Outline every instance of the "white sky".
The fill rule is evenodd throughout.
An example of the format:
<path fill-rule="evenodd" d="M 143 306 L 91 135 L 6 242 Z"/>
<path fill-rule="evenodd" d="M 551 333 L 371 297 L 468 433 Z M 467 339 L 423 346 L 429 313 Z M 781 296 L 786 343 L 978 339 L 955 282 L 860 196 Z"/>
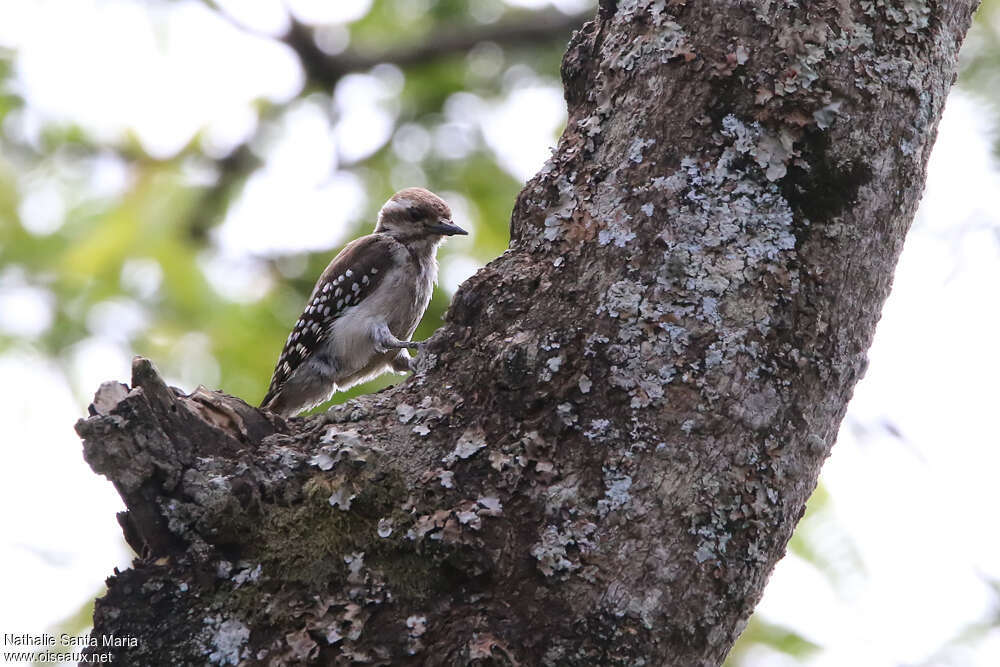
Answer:
<path fill-rule="evenodd" d="M 1000 463 L 995 413 L 1000 362 L 995 340 L 1000 320 L 995 291 L 1000 279 L 998 249 L 1000 173 L 992 162 L 982 108 L 956 91 L 950 99 L 929 170 L 928 186 L 917 221 L 909 236 L 872 350 L 869 372 L 859 385 L 845 422 L 897 424 L 904 439 L 876 433 L 861 441 L 846 426 L 823 472 L 839 526 L 852 537 L 864 561 L 867 576 L 838 591 L 811 566 L 791 555 L 778 565 L 759 609 L 763 617 L 795 629 L 825 647 L 814 665 L 897 665 L 923 662 L 966 624 L 983 618 L 991 602 L 980 576 L 1000 578 L 1000 533 L 997 529 L 995 479 Z M 31 110 L 19 123 L 28 135 L 43 123 L 73 120 L 102 140 L 116 141 L 130 132 L 154 155 L 172 155 L 201 132 L 210 145 L 222 150 L 252 133 L 257 121 L 249 102 L 261 95 L 279 104 L 298 93 L 302 77 L 291 53 L 215 18 L 195 1 L 162 6 L 166 29 L 151 26 L 145 9 L 123 0 L 8 0 L 0 6 L 0 46 L 17 47 L 20 80 Z M 417 159 L 431 150 L 459 158 L 468 148 L 461 137 L 479 131 L 503 167 L 522 180 L 543 164 L 563 114 L 560 90 L 521 71 L 508 72 L 505 97 L 492 101 L 461 93 L 448 101 L 438 130 L 406 127 L 391 138 L 397 75 L 384 71 L 345 78 L 334 95 L 334 115 L 313 100 L 303 100 L 270 140 L 267 164 L 217 231 L 218 249 L 200 259 L 209 275 L 226 277 L 219 288 L 234 299 L 253 299 L 269 286 L 255 281 L 254 263 L 260 255 L 331 247 L 342 241 L 343 220 L 366 203 L 360 183 L 336 166 L 362 159 L 390 140 L 401 159 Z M 7 437 L 0 449 L 0 561 L 4 604 L 0 606 L 0 632 L 43 632 L 99 590 L 112 569 L 129 565 L 114 515 L 122 506 L 111 485 L 88 470 L 72 425 L 86 409 L 69 387 L 94 389 L 104 379 L 128 380 L 129 349 L 101 333 L 100 318 L 95 318 L 95 335 L 71 350 L 71 378 L 27 349 L 0 355 L 0 409 Z M 7 272 L 0 283 L 0 329 L 24 333 L 43 330 L 52 323 L 45 297 Z M 254 12 L 231 0 L 224 4 L 242 7 L 241 20 L 265 32 L 279 31 L 285 19 L 278 2 L 260 2 Z M 58 228 L 61 210 L 41 185 L 26 217 L 44 234 Z M 297 13 L 342 12 L 327 19 L 344 22 L 368 3 L 294 2 Z M 1000 665 L 1000 636 L 996 631 L 976 655 L 966 656 L 965 665 Z M 443 269 L 443 283 L 451 290 L 477 266 L 467 258 L 455 257 Z M 156 268 L 137 263 L 126 271 L 138 294 L 160 281 Z M 108 314 L 141 324 L 143 313 L 112 302 Z M 100 171 L 111 188 L 125 186 L 112 159 Z M 193 369 L 189 389 L 215 372 L 209 363 L 201 379 Z M 778 656 L 761 654 L 759 665 L 782 665 Z M 574 12 L 579 2 L 564 0 L 558 8 Z M 538 6 L 545 2 L 519 0 L 511 5 Z M 420 177 L 415 165 L 399 178 Z M 187 341 L 195 355 L 203 341 Z"/>

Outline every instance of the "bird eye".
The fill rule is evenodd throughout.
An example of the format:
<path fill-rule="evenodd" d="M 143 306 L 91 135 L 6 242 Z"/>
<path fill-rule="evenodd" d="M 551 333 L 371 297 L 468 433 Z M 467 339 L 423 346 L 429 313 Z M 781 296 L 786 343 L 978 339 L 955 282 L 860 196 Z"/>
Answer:
<path fill-rule="evenodd" d="M 407 209 L 407 214 L 409 218 L 412 222 L 417 222 L 423 217 L 418 207 L 412 206 Z"/>

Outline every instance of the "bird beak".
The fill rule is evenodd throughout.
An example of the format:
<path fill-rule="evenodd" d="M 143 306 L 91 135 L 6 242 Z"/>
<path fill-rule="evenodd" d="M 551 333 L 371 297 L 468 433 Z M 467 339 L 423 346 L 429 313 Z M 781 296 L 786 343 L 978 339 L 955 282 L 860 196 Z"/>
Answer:
<path fill-rule="evenodd" d="M 441 220 L 435 224 L 430 226 L 429 230 L 436 234 L 445 236 L 458 235 L 468 235 L 467 231 L 456 225 L 450 220 Z"/>

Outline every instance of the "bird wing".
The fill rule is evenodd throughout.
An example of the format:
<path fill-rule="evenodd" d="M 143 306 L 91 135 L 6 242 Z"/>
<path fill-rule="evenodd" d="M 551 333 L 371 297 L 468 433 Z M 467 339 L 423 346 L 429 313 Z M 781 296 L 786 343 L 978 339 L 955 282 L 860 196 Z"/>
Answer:
<path fill-rule="evenodd" d="M 381 234 L 372 234 L 355 240 L 344 247 L 329 264 L 315 285 L 305 309 L 289 335 L 278 361 L 267 394 L 261 404 L 266 405 L 295 370 L 311 355 L 324 348 L 323 344 L 329 335 L 332 324 L 350 308 L 358 304 L 375 289 L 391 267 L 393 260 L 393 240 Z"/>

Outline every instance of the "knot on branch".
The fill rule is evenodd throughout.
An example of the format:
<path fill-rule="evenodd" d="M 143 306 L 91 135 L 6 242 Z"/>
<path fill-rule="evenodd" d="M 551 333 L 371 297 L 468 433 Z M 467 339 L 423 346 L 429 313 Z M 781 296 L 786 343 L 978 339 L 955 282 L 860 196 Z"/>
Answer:
<path fill-rule="evenodd" d="M 84 457 L 94 470 L 114 483 L 129 511 L 119 516 L 128 542 L 138 553 L 148 555 L 174 553 L 196 540 L 195 535 L 215 541 L 228 539 L 222 526 L 236 524 L 226 520 L 242 513 L 267 486 L 266 477 L 248 463 L 248 452 L 265 440 L 288 432 L 288 426 L 280 418 L 265 414 L 240 399 L 200 388 L 189 395 L 166 385 L 148 360 L 137 357 L 133 362 L 132 387 L 114 381 L 102 384 L 89 409 L 91 417 L 79 421 L 75 428 L 84 441 Z"/>
<path fill-rule="evenodd" d="M 415 476 L 407 467 L 398 431 L 426 436 L 432 429 L 446 431 L 453 407 L 429 397 L 415 406 L 373 395 L 332 409 L 317 419 L 284 421 L 231 396 L 199 389 L 189 395 L 166 385 L 147 359 L 134 360 L 132 386 L 106 382 L 96 393 L 88 418 L 77 423 L 89 465 L 114 483 L 129 510 L 118 516 L 128 542 L 144 558 L 109 582 L 109 596 L 98 604 L 94 622 L 101 632 L 136 634 L 137 608 L 149 608 L 150 624 L 195 613 L 205 614 L 206 631 L 186 642 L 184 663 L 206 654 L 211 662 L 232 634 L 242 642 L 230 652 L 237 662 L 248 658 L 250 647 L 281 664 L 330 656 L 355 659 L 377 649 L 386 655 L 414 655 L 424 650 L 426 618 L 443 628 L 448 622 L 423 610 L 427 600 L 442 591 L 479 590 L 495 574 L 501 536 L 494 533 L 504 510 L 499 497 L 456 487 L 455 468 L 486 464 L 476 455 L 487 446 L 481 429 L 466 429 L 440 467 Z M 361 633 L 374 613 L 384 615 L 380 631 Z M 442 608 L 443 618 L 458 613 Z M 130 655 L 142 664 L 144 655 Z"/>

